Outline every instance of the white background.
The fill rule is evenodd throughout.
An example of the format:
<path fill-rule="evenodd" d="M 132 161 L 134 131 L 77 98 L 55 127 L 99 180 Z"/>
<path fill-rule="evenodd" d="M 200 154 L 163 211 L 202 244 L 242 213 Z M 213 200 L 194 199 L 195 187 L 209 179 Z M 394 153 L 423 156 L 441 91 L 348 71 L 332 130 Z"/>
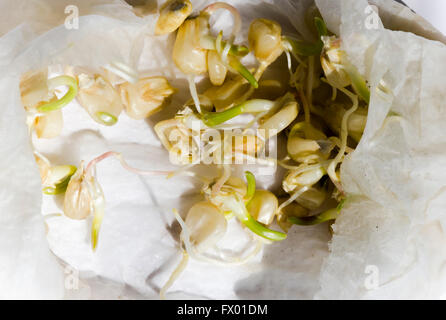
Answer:
<path fill-rule="evenodd" d="M 446 35 L 446 0 L 402 0 L 417 13 L 422 16 L 427 20 L 441 32 Z"/>

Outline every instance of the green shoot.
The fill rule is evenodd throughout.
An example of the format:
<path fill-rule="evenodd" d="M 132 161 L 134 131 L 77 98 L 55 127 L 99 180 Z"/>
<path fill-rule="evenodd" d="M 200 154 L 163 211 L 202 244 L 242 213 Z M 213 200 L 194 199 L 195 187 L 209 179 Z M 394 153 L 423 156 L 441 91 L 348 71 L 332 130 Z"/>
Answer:
<path fill-rule="evenodd" d="M 321 52 L 322 48 L 319 42 L 315 44 L 306 42 L 301 40 L 294 39 L 290 37 L 286 36 L 282 38 L 285 43 L 289 44 L 291 51 L 294 55 L 307 56 L 312 56 L 319 55 Z"/>
<path fill-rule="evenodd" d="M 98 120 L 103 124 L 107 126 L 111 126 L 115 124 L 118 120 L 115 116 L 109 113 L 105 112 L 96 112 L 96 114 L 95 114 Z"/>
<path fill-rule="evenodd" d="M 280 241 L 286 239 L 287 235 L 284 233 L 269 229 L 262 224 L 255 220 L 249 213 L 243 201 L 238 199 L 234 196 L 228 198 L 225 204 L 226 207 L 231 209 L 231 210 L 240 222 L 244 225 L 254 233 L 268 240 L 273 241 Z"/>
<path fill-rule="evenodd" d="M 251 86 L 257 89 L 259 85 L 258 86 L 258 82 L 252 73 L 236 58 L 232 56 L 228 56 L 228 61 L 229 67 L 233 69 L 237 72 L 251 84 Z"/>
<path fill-rule="evenodd" d="M 65 95 L 61 98 L 57 100 L 42 104 L 38 108 L 38 112 L 48 112 L 60 109 L 64 107 L 74 99 L 78 91 L 78 87 L 76 79 L 72 77 L 66 76 L 59 76 L 48 80 L 48 87 L 52 88 L 56 88 L 56 87 L 65 85 L 69 87 L 69 89 Z"/>

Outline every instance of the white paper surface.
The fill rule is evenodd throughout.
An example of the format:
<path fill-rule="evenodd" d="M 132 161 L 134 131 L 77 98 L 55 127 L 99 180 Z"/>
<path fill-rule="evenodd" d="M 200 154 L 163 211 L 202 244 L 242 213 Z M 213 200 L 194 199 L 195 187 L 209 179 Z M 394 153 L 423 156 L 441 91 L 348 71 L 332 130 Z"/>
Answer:
<path fill-rule="evenodd" d="M 0 24 L 0 37 L 1 104 L 4 109 L 0 130 L 11 142 L 0 147 L 4 169 L 1 182 L 9 187 L 1 190 L 0 241 L 0 297 L 85 298 L 158 298 L 158 292 L 179 260 L 178 237 L 180 230 L 173 222 L 172 208 L 177 208 L 184 215 L 189 207 L 201 198 L 197 192 L 199 185 L 188 178 L 176 178 L 172 181 L 151 177 L 138 177 L 122 169 L 114 159 L 108 159 L 98 165 L 98 176 L 106 197 L 106 212 L 96 253 L 91 252 L 89 234 L 91 221 L 74 221 L 57 215 L 46 218 L 48 234 L 46 239 L 41 214 L 61 213 L 62 199 L 43 196 L 42 207 L 39 176 L 27 138 L 24 112 L 20 105 L 17 83 L 19 74 L 31 68 L 56 63 L 101 66 L 117 59 L 135 65 L 145 40 L 139 66 L 143 75 L 166 75 L 183 94 L 176 95 L 168 109 L 144 121 L 135 121 L 122 114 L 117 125 L 109 128 L 97 125 L 78 104 L 73 102 L 63 110 L 65 125 L 61 136 L 53 140 L 36 142 L 38 149 L 54 163 L 78 165 L 81 159 L 89 160 L 109 150 L 122 152 L 129 163 L 135 167 L 151 169 L 171 169 L 166 151 L 162 148 L 152 129 L 156 122 L 171 117 L 189 97 L 186 82 L 170 61 L 172 36 L 150 38 L 155 17 L 141 19 L 131 15 L 128 7 L 120 1 L 109 4 L 78 1 L 84 12 L 97 15 L 81 17 L 79 30 L 71 31 L 56 26 L 64 21 L 61 11 L 53 12 L 54 19 L 40 20 L 39 10 L 31 10 L 22 21 L 9 20 Z M 434 65 L 436 61 L 444 61 L 444 46 L 403 33 L 378 30 L 388 41 L 378 49 L 387 58 L 389 74 L 407 76 L 388 83 L 398 98 L 386 105 L 372 94 L 371 119 L 360 147 L 343 167 L 343 176 L 350 192 L 359 195 L 336 223 L 336 234 L 331 245 L 332 253 L 325 263 L 320 277 L 321 263 L 328 254 L 329 235 L 326 225 L 292 228 L 286 241 L 269 246 L 250 263 L 235 267 L 218 267 L 193 261 L 171 289 L 168 298 L 230 299 L 296 299 L 325 298 L 398 297 L 401 289 L 410 297 L 417 295 L 437 297 L 442 288 L 444 253 L 441 213 L 443 196 L 428 202 L 429 196 L 441 191 L 441 175 L 436 173 L 444 161 L 440 136 L 442 89 L 445 83 L 434 87 L 431 81 L 445 72 Z M 272 18 L 281 22 L 285 31 L 297 27 L 303 37 L 311 38 L 302 23 L 302 12 L 312 1 L 254 1 L 229 1 L 239 8 L 244 18 L 244 36 L 251 20 L 258 17 Z M 339 21 L 326 6 L 339 7 L 340 1 L 317 1 L 329 27 L 338 28 L 344 38 L 352 37 L 350 24 L 358 21 L 364 2 L 350 3 Z M 350 54 L 361 53 L 355 62 L 375 85 L 382 75 L 371 59 L 361 60 L 369 43 L 351 41 L 346 49 Z M 390 107 L 410 120 L 401 130 L 393 130 L 392 135 L 377 139 L 373 136 Z M 379 291 L 364 291 L 364 267 L 368 264 L 378 265 L 386 285 Z M 223 245 L 235 249 L 244 248 L 248 238 L 238 224 L 233 223 Z M 81 281 L 77 290 L 71 290 L 65 285 L 72 269 L 78 271 Z M 422 59 L 423 65 L 398 64 L 402 53 L 406 61 L 419 61 L 424 49 L 433 54 L 432 59 Z M 48 250 L 46 241 L 54 254 L 73 269 L 60 266 Z M 270 177 L 261 177 L 260 185 L 267 187 L 275 183 Z M 227 16 L 222 15 L 215 28 L 228 24 Z M 422 101 L 414 101 L 418 92 L 406 92 L 411 87 L 418 88 Z M 194 7 L 199 10 L 209 1 L 194 1 Z M 412 172 L 409 176 L 401 175 L 402 166 Z M 371 172 L 371 177 L 365 180 L 363 172 Z M 371 39 L 379 39 L 377 34 L 369 33 Z M 63 8 L 64 1 L 58 1 L 58 8 Z M 421 106 L 434 112 L 426 114 Z M 419 80 L 419 87 L 409 82 Z M 425 149 L 418 149 L 421 142 Z"/>

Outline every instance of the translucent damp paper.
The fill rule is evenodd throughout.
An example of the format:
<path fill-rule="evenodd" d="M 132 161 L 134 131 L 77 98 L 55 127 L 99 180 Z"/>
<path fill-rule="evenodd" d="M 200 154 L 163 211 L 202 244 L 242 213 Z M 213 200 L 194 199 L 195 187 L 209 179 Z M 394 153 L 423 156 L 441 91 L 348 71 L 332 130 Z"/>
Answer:
<path fill-rule="evenodd" d="M 152 37 L 157 14 L 137 18 L 124 1 L 2 1 L 0 9 L 21 12 L 0 22 L 0 94 L 2 113 L 0 131 L 5 138 L 0 150 L 3 169 L 0 178 L 4 186 L 0 193 L 0 297 L 96 299 L 158 298 L 159 290 L 179 261 L 179 227 L 174 221 L 172 209 L 177 208 L 184 218 L 191 205 L 202 199 L 199 190 L 201 183 L 189 178 L 140 177 L 123 170 L 113 158 L 98 164 L 98 178 L 106 198 L 106 210 L 96 253 L 91 252 L 90 239 L 91 220 L 73 221 L 61 215 L 63 197 L 42 196 L 38 169 L 34 162 L 18 88 L 19 77 L 25 71 L 51 65 L 51 75 L 64 71 L 56 65 L 73 65 L 97 68 L 113 62 L 123 62 L 137 68 L 141 76 L 164 75 L 179 90 L 167 108 L 145 121 L 134 121 L 122 113 L 115 127 L 98 126 L 75 101 L 63 109 L 64 129 L 58 139 L 34 140 L 36 147 L 54 163 L 78 165 L 110 150 L 121 152 L 132 166 L 152 170 L 174 170 L 167 153 L 161 145 L 152 128 L 159 121 L 170 118 L 190 98 L 185 77 L 175 68 L 171 59 L 174 36 Z M 442 228 L 442 171 L 443 161 L 441 128 L 442 118 L 442 62 L 445 49 L 442 44 L 417 37 L 412 34 L 385 30 L 379 22 L 377 30 L 362 28 L 366 1 L 332 1 L 316 1 L 330 29 L 341 34 L 345 48 L 372 86 L 370 117 L 361 145 L 341 168 L 345 187 L 352 195 L 335 226 L 335 235 L 328 251 L 330 236 L 326 225 L 292 228 L 286 241 L 267 246 L 248 264 L 241 266 L 216 266 L 192 260 L 185 271 L 167 294 L 167 298 L 228 299 L 301 299 L 322 298 L 414 297 L 418 295 L 436 297 L 440 296 L 442 264 L 445 256 Z M 259 17 L 274 19 L 282 24 L 285 33 L 296 33 L 308 40 L 314 39 L 304 21 L 306 12 L 313 0 L 291 1 L 239 1 L 229 1 L 239 9 L 243 18 L 243 28 L 237 40 L 246 42 L 249 23 Z M 411 19 L 414 15 L 388 1 L 376 1 L 383 10 L 383 22 L 386 27 L 398 29 L 401 24 L 431 38 L 441 38 L 425 21 Z M 232 223 L 220 246 L 229 254 L 251 249 L 252 237 L 237 223 Z M 253 168 L 260 188 L 279 188 L 283 171 L 265 175 Z M 79 29 L 69 30 L 64 27 L 66 5 L 76 5 L 80 9 Z M 212 21 L 214 31 L 231 29 L 231 16 L 220 11 Z M 368 265 L 378 267 L 380 286 L 377 290 L 366 289 Z M 392 95 L 374 92 L 380 80 L 384 80 Z M 196 12 L 212 1 L 192 1 Z M 199 91 L 208 84 L 197 78 Z M 400 117 L 386 120 L 389 110 Z"/>
<path fill-rule="evenodd" d="M 335 11 L 340 13 L 338 21 L 329 19 L 329 28 L 340 32 L 343 47 L 351 60 L 368 80 L 371 87 L 371 98 L 366 129 L 359 145 L 354 153 L 346 159 L 341 170 L 343 184 L 351 197 L 334 227 L 335 234 L 330 245 L 331 253 L 324 263 L 321 273 L 321 289 L 317 298 L 439 298 L 446 292 L 446 258 L 444 225 L 446 217 L 444 212 L 446 176 L 444 169 L 446 162 L 446 137 L 444 130 L 446 104 L 444 88 L 446 84 L 446 46 L 439 42 L 427 40 L 412 33 L 386 30 L 380 21 L 372 23 L 370 17 L 371 12 L 365 0 L 322 1 L 316 0 L 323 17 L 332 16 Z M 414 28 L 422 33 L 429 33 L 425 23 L 425 29 Z"/>

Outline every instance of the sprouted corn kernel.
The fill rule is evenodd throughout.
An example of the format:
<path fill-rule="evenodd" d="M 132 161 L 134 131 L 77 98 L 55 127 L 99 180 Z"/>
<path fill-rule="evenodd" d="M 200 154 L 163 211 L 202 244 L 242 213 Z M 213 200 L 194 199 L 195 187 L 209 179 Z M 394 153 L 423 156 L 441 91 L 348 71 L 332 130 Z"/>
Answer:
<path fill-rule="evenodd" d="M 190 234 L 190 241 L 200 253 L 201 252 L 214 245 L 219 241 L 226 232 L 227 224 L 224 214 L 213 204 L 207 201 L 203 201 L 198 203 L 191 207 L 186 217 L 185 223 L 188 227 Z"/>
<path fill-rule="evenodd" d="M 110 123 L 104 122 L 103 118 L 99 116 L 102 113 L 106 113 L 116 118 L 118 118 L 123 109 L 123 105 L 120 97 L 118 93 L 115 89 L 106 79 L 99 75 L 92 76 L 83 73 L 78 76 L 79 87 L 78 98 L 79 102 L 85 110 L 89 113 L 93 120 L 104 125 L 110 125 Z"/>
<path fill-rule="evenodd" d="M 69 181 L 76 171 L 78 169 L 74 166 L 70 165 L 60 165 L 56 166 L 52 166 L 49 171 L 48 175 L 44 183 L 42 183 L 44 193 L 50 195 L 54 195 L 62 193 L 66 191 Z"/>
<path fill-rule="evenodd" d="M 47 160 L 40 157 L 40 156 L 36 154 L 34 155 L 35 159 L 35 160 L 38 166 L 41 179 L 42 185 L 45 185 L 48 178 L 51 166 L 51 165 Z"/>
<path fill-rule="evenodd" d="M 162 109 L 167 103 L 169 98 L 174 94 L 175 90 L 169 83 L 167 79 L 163 77 L 148 77 L 139 80 L 136 84 L 126 83 L 120 85 L 120 92 L 121 98 L 126 110 L 126 112 L 131 118 L 139 120 L 146 118 Z"/>
<path fill-rule="evenodd" d="M 306 186 L 310 187 L 317 183 L 326 173 L 325 169 L 321 167 L 316 167 L 316 168 L 302 172 L 300 173 L 294 170 L 289 171 L 289 172 L 283 181 L 283 189 L 287 192 L 293 192 L 296 188 Z"/>
<path fill-rule="evenodd" d="M 321 65 L 327 79 L 330 84 L 337 88 L 343 88 L 351 84 L 351 80 L 347 72 L 343 69 L 343 64 L 345 64 L 345 52 L 340 49 L 340 40 L 335 37 L 322 37 L 324 44 L 323 54 L 321 56 Z"/>
<path fill-rule="evenodd" d="M 233 147 L 232 150 L 236 153 L 240 153 L 255 156 L 257 152 L 259 152 L 263 146 L 263 141 L 258 137 L 254 135 L 235 135 L 230 143 L 231 143 Z"/>
<path fill-rule="evenodd" d="M 262 224 L 269 225 L 273 222 L 278 206 L 278 199 L 274 194 L 267 190 L 259 190 L 261 189 L 255 191 L 253 198 L 248 202 L 247 208 L 252 217 Z"/>
<path fill-rule="evenodd" d="M 155 28 L 155 35 L 162 35 L 174 32 L 185 20 L 192 12 L 192 3 L 188 0 L 170 0 L 165 3 L 160 9 L 160 15 L 157 21 Z"/>
<path fill-rule="evenodd" d="M 301 196 L 296 199 L 296 202 L 300 204 L 303 207 L 310 210 L 315 210 L 320 207 L 327 198 L 327 194 L 326 190 L 322 188 L 313 187 L 301 194 Z"/>
<path fill-rule="evenodd" d="M 91 214 L 92 210 L 92 198 L 87 183 L 89 183 L 86 179 L 83 163 L 81 164 L 76 172 L 71 178 L 69 182 L 65 193 L 64 200 L 64 214 L 69 218 L 77 220 L 82 220 L 86 218 Z"/>
<path fill-rule="evenodd" d="M 195 18 L 187 20 L 182 24 L 178 30 L 173 50 L 173 60 L 177 67 L 184 73 L 190 75 L 199 75 L 205 73 L 207 70 L 207 51 L 200 46 L 200 37 L 202 32 L 201 28 L 208 28 L 208 22 L 206 18 L 200 16 Z"/>

